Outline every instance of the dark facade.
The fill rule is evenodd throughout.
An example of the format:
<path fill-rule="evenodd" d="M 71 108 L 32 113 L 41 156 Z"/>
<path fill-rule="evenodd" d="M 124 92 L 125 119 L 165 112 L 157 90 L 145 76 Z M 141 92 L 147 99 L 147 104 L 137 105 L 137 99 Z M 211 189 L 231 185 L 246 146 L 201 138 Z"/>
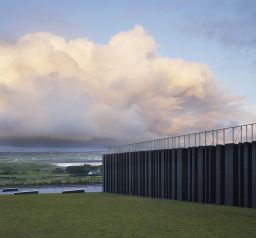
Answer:
<path fill-rule="evenodd" d="M 144 151 L 110 154 L 103 155 L 104 177 L 104 192 L 108 192 L 158 198 L 172 199 L 184 201 L 198 202 L 214 204 L 224 204 L 233 206 L 250 207 L 256 208 L 256 142 L 249 143 L 231 144 L 211 146 L 204 146 L 184 148 Z"/>

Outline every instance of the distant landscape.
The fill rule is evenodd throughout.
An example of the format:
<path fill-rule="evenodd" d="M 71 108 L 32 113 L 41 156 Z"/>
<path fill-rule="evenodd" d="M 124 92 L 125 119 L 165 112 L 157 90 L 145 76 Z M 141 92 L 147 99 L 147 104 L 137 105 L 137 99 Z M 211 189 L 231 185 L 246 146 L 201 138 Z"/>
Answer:
<path fill-rule="evenodd" d="M 0 187 L 27 186 L 48 186 L 55 185 L 88 184 L 102 184 L 102 152 L 67 153 L 34 153 L 0 153 Z"/>

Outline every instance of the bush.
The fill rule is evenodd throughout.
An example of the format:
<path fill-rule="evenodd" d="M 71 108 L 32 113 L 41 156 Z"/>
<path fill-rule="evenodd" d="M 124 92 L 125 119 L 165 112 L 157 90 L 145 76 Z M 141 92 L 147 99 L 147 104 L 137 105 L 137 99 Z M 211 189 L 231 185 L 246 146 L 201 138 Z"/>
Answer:
<path fill-rule="evenodd" d="M 62 168 L 55 168 L 53 171 L 53 173 L 64 173 L 66 171 Z"/>
<path fill-rule="evenodd" d="M 66 168 L 66 172 L 70 174 L 84 175 L 88 175 L 88 174 L 92 169 L 93 166 L 88 165 L 84 165 L 82 166 L 69 166 Z"/>

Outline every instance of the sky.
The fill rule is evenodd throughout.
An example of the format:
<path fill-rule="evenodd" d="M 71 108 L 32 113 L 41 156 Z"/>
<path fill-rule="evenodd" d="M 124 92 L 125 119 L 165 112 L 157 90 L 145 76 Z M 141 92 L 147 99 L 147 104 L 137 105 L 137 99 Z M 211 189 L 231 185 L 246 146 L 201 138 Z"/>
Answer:
<path fill-rule="evenodd" d="M 155 1 L 151 0 L 131 1 L 33 0 L 0 0 L 0 150 L 83 150 L 100 149 L 115 145 L 233 125 L 255 122 L 256 88 L 256 2 L 249 0 L 205 0 Z"/>

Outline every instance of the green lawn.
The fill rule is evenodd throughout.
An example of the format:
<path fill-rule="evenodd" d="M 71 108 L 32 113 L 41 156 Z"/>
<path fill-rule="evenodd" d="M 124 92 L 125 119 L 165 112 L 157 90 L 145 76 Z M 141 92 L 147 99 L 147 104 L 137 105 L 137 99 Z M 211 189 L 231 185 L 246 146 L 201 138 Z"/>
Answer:
<path fill-rule="evenodd" d="M 223 206 L 207 205 L 192 203 L 127 196 L 99 193 L 87 193 L 83 194 L 74 194 L 30 195 L 22 196 L 6 195 L 0 196 L 0 238 L 78 238 L 89 237 L 93 238 L 102 237 L 118 238 L 125 237 L 143 237 L 147 238 L 152 237 L 156 238 L 167 237 L 233 237 L 256 237 L 256 210 L 241 208 Z"/>

